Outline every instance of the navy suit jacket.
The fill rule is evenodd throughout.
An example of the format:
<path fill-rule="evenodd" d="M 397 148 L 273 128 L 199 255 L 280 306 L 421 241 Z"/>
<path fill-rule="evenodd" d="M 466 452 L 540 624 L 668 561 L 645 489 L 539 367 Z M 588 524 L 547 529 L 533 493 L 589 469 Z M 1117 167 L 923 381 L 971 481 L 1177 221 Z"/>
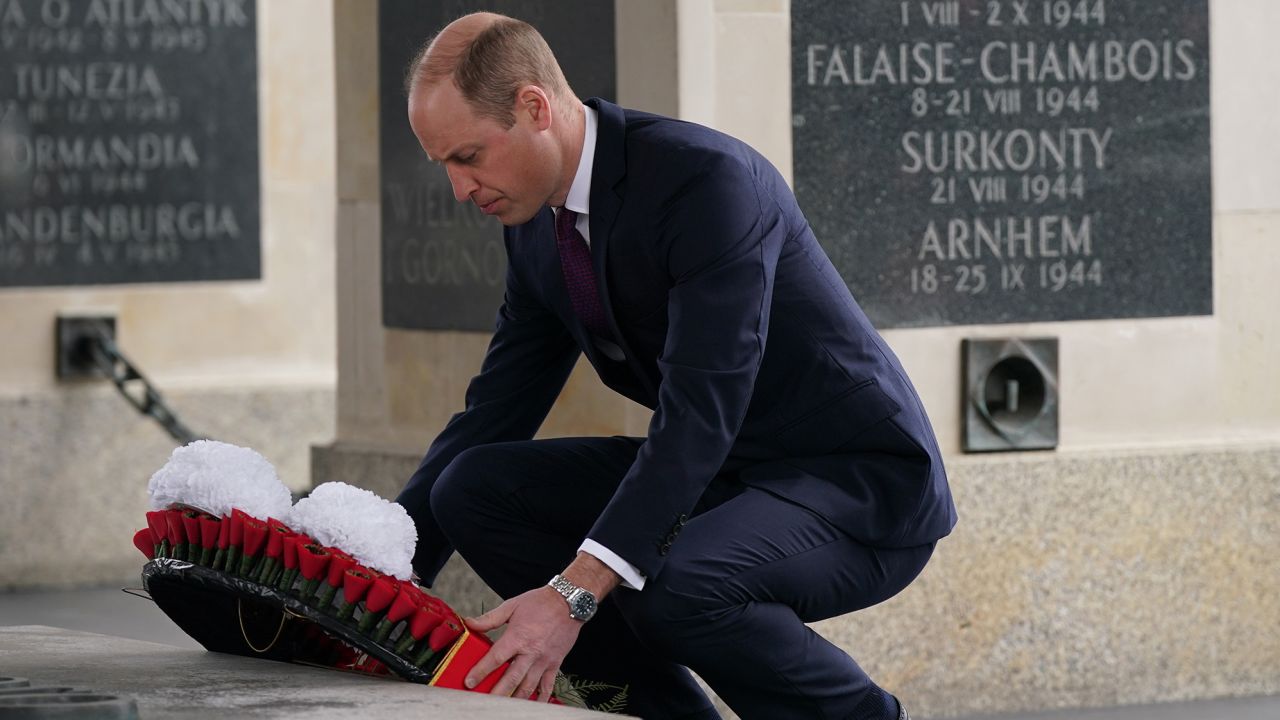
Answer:
<path fill-rule="evenodd" d="M 612 360 L 602 352 L 571 308 L 562 274 L 550 208 L 504 234 L 510 263 L 504 301 L 482 369 L 468 387 L 465 410 L 451 418 L 398 499 L 418 522 L 419 544 L 414 567 L 430 583 L 452 551 L 428 510 L 431 485 L 456 455 L 478 444 L 529 439 L 537 432 L 580 353 L 585 354 L 607 386 L 654 411 L 647 436 L 618 490 L 589 535 L 653 578 L 661 570 L 673 528 L 677 532 L 714 477 L 733 469 L 728 481 L 758 487 L 813 510 L 858 540 L 878 547 L 908 547 L 931 542 L 949 533 L 956 518 L 939 451 L 925 411 L 899 362 L 870 324 L 818 243 L 784 180 L 769 162 L 743 142 L 702 126 L 620 108 L 592 98 L 599 120 L 590 198 L 591 250 L 606 315 L 625 360 Z"/>

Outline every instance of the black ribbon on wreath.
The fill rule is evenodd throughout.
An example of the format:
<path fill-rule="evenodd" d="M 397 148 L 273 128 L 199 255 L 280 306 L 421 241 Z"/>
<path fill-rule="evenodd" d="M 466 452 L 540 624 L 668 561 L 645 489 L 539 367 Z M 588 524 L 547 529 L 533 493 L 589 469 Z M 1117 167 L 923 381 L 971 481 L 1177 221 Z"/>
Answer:
<path fill-rule="evenodd" d="M 411 682 L 429 684 L 433 675 L 347 624 L 275 588 L 189 562 L 158 557 L 146 563 L 142 571 L 142 584 L 152 600 L 186 633 L 209 651 L 352 671 L 372 675 L 393 675 Z"/>

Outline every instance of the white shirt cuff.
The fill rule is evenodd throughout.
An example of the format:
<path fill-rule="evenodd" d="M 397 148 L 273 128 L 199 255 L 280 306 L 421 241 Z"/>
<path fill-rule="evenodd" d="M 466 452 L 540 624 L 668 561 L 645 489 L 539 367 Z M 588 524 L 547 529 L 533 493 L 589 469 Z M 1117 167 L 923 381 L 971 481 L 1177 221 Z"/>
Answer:
<path fill-rule="evenodd" d="M 578 549 L 597 558 L 621 577 L 623 586 L 635 590 L 642 590 L 646 580 L 645 576 L 633 565 L 624 560 L 615 553 L 594 540 L 586 538 Z"/>

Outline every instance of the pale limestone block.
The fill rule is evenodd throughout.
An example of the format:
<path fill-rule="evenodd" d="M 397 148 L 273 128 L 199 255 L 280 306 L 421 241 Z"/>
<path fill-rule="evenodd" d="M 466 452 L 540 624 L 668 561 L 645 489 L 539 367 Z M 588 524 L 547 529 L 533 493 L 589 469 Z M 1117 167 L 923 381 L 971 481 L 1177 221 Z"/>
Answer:
<path fill-rule="evenodd" d="M 1204 441 L 1219 437 L 1215 428 L 1221 415 L 1216 403 L 1218 323 L 1209 317 L 1062 324 L 1056 332 L 1060 338 L 1060 398 L 1061 446 L 1074 448 L 1156 444 L 1183 441 Z"/>
<path fill-rule="evenodd" d="M 674 117 L 679 115 L 679 63 L 676 0 L 617 0 L 615 8 L 618 103 L 622 106 Z"/>
<path fill-rule="evenodd" d="M 176 443 L 153 421 L 138 414 L 112 387 L 101 382 L 0 400 L 0 433 L 6 440 L 0 455 L 0 489 L 7 501 L 0 504 L 0 588 L 93 586 L 105 583 L 135 583 L 144 558 L 131 543 L 134 532 L 145 526 L 148 480 L 168 459 Z M 167 401 L 194 432 L 257 450 L 275 465 L 282 480 L 296 491 L 310 486 L 309 445 L 332 438 L 334 395 L 330 387 L 287 389 L 177 391 L 164 394 Z"/>
<path fill-rule="evenodd" d="M 749 144 L 770 160 L 789 181 L 792 176 L 791 142 L 790 19 L 786 13 L 725 12 L 717 16 L 715 41 L 717 74 L 715 87 L 717 127 Z"/>
<path fill-rule="evenodd" d="M 385 423 L 388 391 L 382 357 L 385 331 L 381 322 L 381 282 L 380 205 L 374 202 L 344 200 L 339 203 L 337 248 L 338 264 L 337 280 L 338 380 L 338 437 L 354 439 L 371 428 L 380 430 Z"/>
<path fill-rule="evenodd" d="M 1280 378 L 1275 360 L 1280 357 L 1280 306 L 1280 252 L 1280 212 L 1264 213 L 1226 213 L 1217 217 L 1217 250 L 1215 280 L 1215 311 L 1221 325 L 1218 364 L 1221 374 L 1222 432 L 1249 438 L 1280 433 Z"/>
<path fill-rule="evenodd" d="M 739 13 L 752 13 L 782 15 L 789 14 L 789 0 L 715 0 L 715 9 L 718 14 Z"/>
<path fill-rule="evenodd" d="M 314 186 L 318 179 L 328 179 L 330 186 L 335 173 L 333 47 L 333 23 L 332 0 L 275 0 L 257 5 L 259 40 L 258 70 L 260 145 L 264 188 L 278 182 Z M 324 199 L 332 200 L 331 188 Z"/>
<path fill-rule="evenodd" d="M 1210 53 L 1214 207 L 1219 212 L 1241 210 L 1280 210 L 1280 142 L 1276 141 L 1277 120 L 1280 116 L 1280 64 L 1276 60 L 1273 37 L 1274 29 L 1280 26 L 1280 5 L 1270 0 L 1213 0 L 1210 4 Z"/>
<path fill-rule="evenodd" d="M 605 387 L 596 374 L 594 369 L 585 358 L 580 358 L 563 392 L 538 434 L 539 437 L 637 435 L 646 435 L 649 411 Z"/>
<path fill-rule="evenodd" d="M 376 203 L 380 201 L 379 147 L 379 103 L 377 21 L 377 4 L 366 0 L 333 0 L 336 135 L 337 139 L 338 198 L 343 201 L 354 200 Z"/>
<path fill-rule="evenodd" d="M 716 128 L 718 119 L 715 98 L 715 90 L 718 80 L 718 59 L 716 51 L 716 19 L 712 3 L 708 0 L 677 0 L 677 42 L 679 89 L 679 118 Z"/>
<path fill-rule="evenodd" d="M 1280 689 L 1280 638 L 1265 629 L 1280 615 L 1280 563 L 1272 549 L 1280 539 L 1280 455 L 1274 445 L 1187 452 L 1111 453 L 970 458 L 951 462 L 952 487 L 961 519 L 953 535 L 941 541 L 927 570 L 904 592 L 880 606 L 818 624 L 818 629 L 851 653 L 877 681 L 904 699 L 914 714 L 936 717 L 1273 693 Z"/>

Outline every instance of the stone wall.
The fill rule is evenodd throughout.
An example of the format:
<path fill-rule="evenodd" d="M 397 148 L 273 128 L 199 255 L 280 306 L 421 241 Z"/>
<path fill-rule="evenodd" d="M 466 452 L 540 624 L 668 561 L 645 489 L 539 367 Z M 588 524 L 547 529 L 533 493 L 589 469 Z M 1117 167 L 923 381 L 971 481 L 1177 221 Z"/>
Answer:
<path fill-rule="evenodd" d="M 270 0 L 257 2 L 262 278 L 248 281 L 0 289 L 0 461 L 0 589 L 135 582 L 141 558 L 131 543 L 132 532 L 144 524 L 146 480 L 167 458 L 175 443 L 153 422 L 138 415 L 106 380 L 60 383 L 54 375 L 54 322 L 59 313 L 106 311 L 117 316 L 117 344 L 166 397 L 193 431 L 261 450 L 294 489 L 308 486 L 310 445 L 333 437 L 336 363 L 334 225 L 335 167 L 332 3 L 327 0 Z"/>
<path fill-rule="evenodd" d="M 150 419 L 137 414 L 111 387 L 85 386 L 60 392 L 0 399 L 0 435 L 5 439 L 0 459 L 0 484 L 6 499 L 0 506 L 0 591 L 44 587 L 136 586 L 144 559 L 132 545 L 132 534 L 145 525 L 148 478 L 168 459 L 176 444 Z M 332 389 L 263 387 L 171 392 L 165 397 L 195 433 L 256 449 L 274 464 L 282 479 L 295 491 L 310 487 L 310 465 L 306 444 L 332 436 L 334 396 Z"/>
<path fill-rule="evenodd" d="M 921 577 L 899 595 L 876 607 L 816 624 L 814 628 L 850 653 L 876 681 L 905 700 L 913 713 L 927 718 L 1280 693 L 1280 637 L 1269 631 L 1280 610 L 1280 502 L 1280 448 L 1274 445 L 1126 452 L 1027 453 L 997 458 L 953 457 L 948 468 L 961 520 L 952 535 L 942 541 Z M 415 454 L 328 448 L 316 452 L 313 467 L 326 478 L 366 483 L 377 492 L 394 493 L 420 460 Z M 499 601 L 455 554 L 434 589 L 467 614 L 492 609 Z"/>

